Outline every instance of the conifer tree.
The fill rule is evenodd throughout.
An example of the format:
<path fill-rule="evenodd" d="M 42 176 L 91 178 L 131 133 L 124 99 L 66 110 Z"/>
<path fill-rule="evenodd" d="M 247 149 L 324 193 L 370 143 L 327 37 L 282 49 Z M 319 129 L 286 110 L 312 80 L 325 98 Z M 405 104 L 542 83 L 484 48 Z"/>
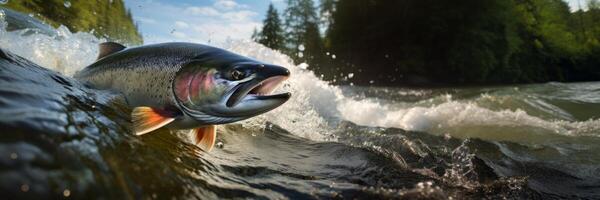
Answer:
<path fill-rule="evenodd" d="M 320 8 L 320 21 L 323 26 L 324 27 L 328 29 L 328 28 L 332 23 L 333 25 L 333 20 L 334 18 L 332 16 L 336 9 L 335 5 L 337 1 L 335 0 L 321 0 Z"/>
<path fill-rule="evenodd" d="M 281 26 L 281 22 L 277 11 L 271 3 L 268 9 L 266 18 L 263 22 L 263 26 L 262 30 L 258 35 L 258 42 L 270 48 L 278 50 L 282 49 L 284 46 L 284 42 L 283 31 Z"/>
<path fill-rule="evenodd" d="M 251 37 L 251 40 L 255 42 L 259 42 L 260 37 L 259 34 L 259 33 L 256 27 L 253 30 Z"/>
<path fill-rule="evenodd" d="M 318 68 L 318 65 L 323 57 L 323 46 L 318 25 L 319 19 L 312 0 L 287 0 L 288 6 L 284 12 L 285 21 L 284 25 L 286 33 L 286 52 L 293 58 L 296 63 L 306 62 L 313 68 Z"/>

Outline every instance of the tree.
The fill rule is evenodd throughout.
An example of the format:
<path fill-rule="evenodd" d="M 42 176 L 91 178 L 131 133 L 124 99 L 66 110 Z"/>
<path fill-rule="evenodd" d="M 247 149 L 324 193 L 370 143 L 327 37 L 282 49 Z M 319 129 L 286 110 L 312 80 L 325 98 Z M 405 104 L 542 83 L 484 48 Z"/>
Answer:
<path fill-rule="evenodd" d="M 333 14 L 336 10 L 336 0 L 321 0 L 320 9 L 320 21 L 322 26 L 328 29 L 333 23 L 334 18 L 332 16 Z"/>
<path fill-rule="evenodd" d="M 123 0 L 108 0 L 86 1 L 41 0 L 22 0 L 18 1 L 8 1 L 4 6 L 21 12 L 34 14 L 43 21 L 55 27 L 62 25 L 66 26 L 73 32 L 77 32 L 82 31 L 89 32 L 93 30 L 93 34 L 99 37 L 104 37 L 111 40 L 128 44 L 143 44 L 143 39 L 134 22 L 131 13 L 125 6 Z"/>
<path fill-rule="evenodd" d="M 321 27 L 322 27 L 326 30 L 325 33 L 325 37 L 329 34 L 330 27 L 333 26 L 334 21 L 333 14 L 335 13 L 337 0 L 321 0 L 320 9 L 320 19 Z M 326 49 L 330 49 L 331 45 L 330 40 L 329 42 L 328 37 L 323 38 L 323 47 Z"/>
<path fill-rule="evenodd" d="M 256 26 L 253 30 L 251 37 L 251 40 L 255 42 L 258 42 L 260 38 L 258 30 L 257 31 Z"/>
<path fill-rule="evenodd" d="M 272 4 L 270 4 L 268 9 L 266 18 L 263 22 L 263 27 L 261 31 L 257 36 L 258 42 L 272 49 L 281 50 L 284 46 L 284 42 L 283 31 L 281 26 L 281 22 L 279 18 L 279 14 Z"/>
<path fill-rule="evenodd" d="M 319 23 L 319 19 L 315 10 L 314 4 L 312 0 L 288 0 L 288 6 L 285 11 L 284 16 L 285 16 L 286 48 L 287 54 L 291 56 L 296 63 L 307 62 L 311 68 L 316 68 L 323 59 L 324 55 L 323 46 L 318 25 Z"/>

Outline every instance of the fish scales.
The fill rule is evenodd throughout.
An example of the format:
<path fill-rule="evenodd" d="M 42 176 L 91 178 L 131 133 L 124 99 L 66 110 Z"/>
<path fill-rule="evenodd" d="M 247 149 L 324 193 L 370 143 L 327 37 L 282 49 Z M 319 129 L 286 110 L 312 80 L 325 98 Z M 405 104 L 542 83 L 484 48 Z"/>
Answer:
<path fill-rule="evenodd" d="M 194 129 L 196 143 L 206 150 L 210 150 L 214 144 L 216 133 L 215 125 L 240 121 L 269 111 L 281 105 L 290 98 L 290 93 L 270 94 L 277 86 L 289 76 L 289 71 L 283 67 L 264 63 L 221 49 L 204 45 L 188 43 L 167 43 L 143 46 L 128 49 L 119 43 L 108 42 L 100 44 L 99 60 L 77 73 L 74 77 L 96 88 L 111 90 L 122 93 L 129 105 L 133 107 L 131 116 L 134 134 L 142 135 L 163 127 L 174 129 Z"/>
<path fill-rule="evenodd" d="M 126 54 L 119 52 L 104 58 L 86 68 L 77 75 L 78 79 L 86 81 L 100 89 L 112 89 L 121 93 L 127 97 L 128 104 L 135 105 L 145 105 L 155 107 L 162 107 L 175 105 L 175 98 L 172 91 L 172 82 L 176 74 L 185 63 L 185 59 L 190 59 L 194 56 L 191 51 L 182 51 L 179 48 L 176 52 L 169 48 L 158 48 L 160 53 L 155 53 L 157 50 L 149 51 L 147 48 L 141 47 L 128 50 Z"/>

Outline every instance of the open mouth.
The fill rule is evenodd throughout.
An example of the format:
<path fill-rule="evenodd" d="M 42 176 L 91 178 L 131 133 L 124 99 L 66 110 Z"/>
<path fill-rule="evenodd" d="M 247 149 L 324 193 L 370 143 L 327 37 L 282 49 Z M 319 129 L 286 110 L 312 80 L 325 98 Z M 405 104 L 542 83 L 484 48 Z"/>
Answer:
<path fill-rule="evenodd" d="M 289 77 L 287 76 L 279 75 L 281 76 L 276 76 L 268 78 L 262 81 L 258 84 L 252 89 L 250 91 L 248 94 L 253 96 L 260 97 L 266 97 L 280 95 L 285 93 L 270 95 L 279 85 L 279 84 L 284 81 Z"/>
<path fill-rule="evenodd" d="M 236 88 L 234 93 L 231 96 L 226 103 L 227 107 L 232 107 L 236 105 L 240 102 L 245 99 L 256 99 L 260 100 L 273 99 L 286 99 L 290 97 L 290 93 L 288 92 L 281 93 L 275 94 L 271 94 L 280 84 L 282 82 L 286 80 L 289 76 L 283 75 L 279 75 L 270 77 L 259 82 L 249 82 L 240 87 Z"/>

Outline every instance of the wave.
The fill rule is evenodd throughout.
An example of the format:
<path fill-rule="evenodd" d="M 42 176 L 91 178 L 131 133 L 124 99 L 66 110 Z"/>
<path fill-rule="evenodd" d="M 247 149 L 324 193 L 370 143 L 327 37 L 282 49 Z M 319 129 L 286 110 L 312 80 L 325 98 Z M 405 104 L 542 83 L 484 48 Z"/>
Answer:
<path fill-rule="evenodd" d="M 484 93 L 472 100 L 453 100 L 452 95 L 448 94 L 430 97 L 417 102 L 404 103 L 400 108 L 390 101 L 383 103 L 375 97 L 365 97 L 355 98 L 346 94 L 338 87 L 321 80 L 305 67 L 295 66 L 287 56 L 250 41 L 227 41 L 223 47 L 243 55 L 288 67 L 292 73 L 289 84 L 293 94 L 292 100 L 276 110 L 266 115 L 267 119 L 301 136 L 317 140 L 335 138 L 331 133 L 335 127 L 330 127 L 341 120 L 367 126 L 400 128 L 406 130 L 426 132 L 436 134 L 448 134 L 455 137 L 464 138 L 474 137 L 492 140 L 531 141 L 537 141 L 545 137 L 549 134 L 573 136 L 590 135 L 597 135 L 600 131 L 600 119 L 590 119 L 586 121 L 575 121 L 548 119 L 538 116 L 533 116 L 519 108 L 520 104 L 504 106 L 507 107 L 518 106 L 512 109 L 493 109 L 484 107 L 492 102 L 502 98 L 511 98 L 511 95 L 492 95 Z M 423 91 L 415 90 L 404 90 L 400 92 L 409 95 L 422 95 Z M 528 101 L 526 96 L 517 97 L 518 101 Z M 560 114 L 560 109 L 556 108 L 549 112 Z M 501 104 L 509 100 L 503 99 Z M 544 104 L 551 108 L 551 104 Z"/>
<path fill-rule="evenodd" d="M 527 96 L 516 97 L 521 103 L 514 107 L 499 105 L 489 106 L 490 102 L 500 101 L 510 95 L 484 93 L 473 99 L 453 99 L 453 95 L 447 94 L 432 96 L 413 102 L 402 99 L 395 101 L 378 101 L 378 97 L 368 96 L 358 97 L 349 95 L 338 86 L 334 86 L 325 81 L 320 80 L 314 73 L 306 69 L 305 64 L 295 65 L 288 56 L 248 40 L 229 40 L 216 46 L 263 61 L 287 67 L 293 76 L 284 83 L 283 89 L 291 91 L 293 95 L 289 102 L 277 109 L 262 116 L 241 122 L 242 125 L 258 128 L 264 128 L 264 121 L 269 121 L 299 136 L 317 141 L 329 141 L 336 140 L 337 124 L 342 121 L 349 121 L 358 125 L 382 127 L 391 127 L 414 131 L 419 131 L 462 138 L 476 137 L 491 140 L 506 140 L 526 142 L 538 141 L 549 135 L 578 136 L 596 136 L 600 130 L 600 119 L 591 119 L 576 122 L 571 115 L 548 103 L 543 103 L 530 104 Z M 97 54 L 97 45 L 105 40 L 88 33 L 71 33 L 66 27 L 62 26 L 55 30 L 57 35 L 49 35 L 40 33 L 28 34 L 23 31 L 6 31 L 6 22 L 0 19 L 0 47 L 6 49 L 41 65 L 67 75 L 71 75 L 94 61 Z M 390 89 L 385 95 L 391 91 L 402 92 L 408 95 L 422 94 L 422 90 Z M 553 117 L 546 117 L 535 112 L 550 113 Z M 556 87 L 556 84 L 549 84 L 549 87 Z"/>

